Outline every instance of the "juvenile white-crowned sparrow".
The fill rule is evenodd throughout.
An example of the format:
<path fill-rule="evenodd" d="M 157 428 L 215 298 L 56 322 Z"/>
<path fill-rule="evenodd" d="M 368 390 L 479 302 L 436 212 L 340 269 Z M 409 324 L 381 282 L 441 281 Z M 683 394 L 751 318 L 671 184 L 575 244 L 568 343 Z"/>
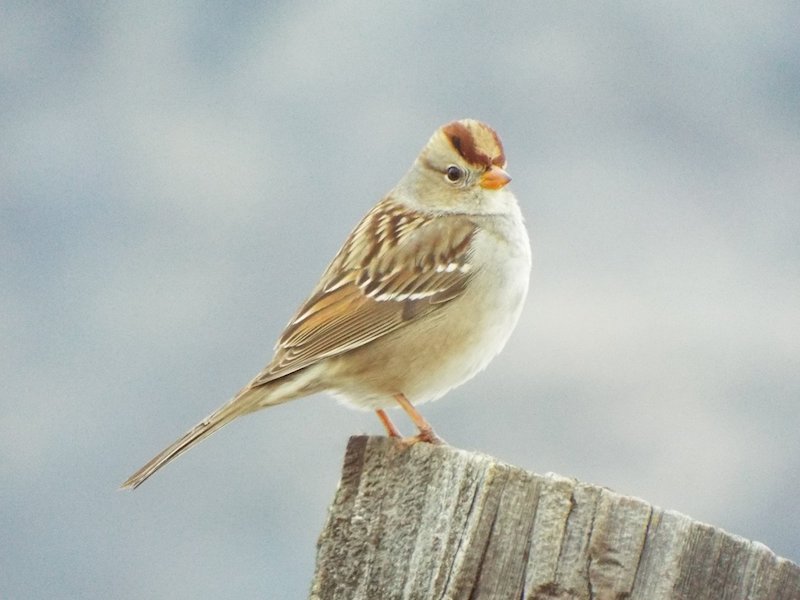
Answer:
<path fill-rule="evenodd" d="M 446 124 L 434 133 L 406 175 L 358 224 L 324 273 L 317 286 L 278 339 L 273 360 L 232 399 L 152 459 L 122 484 L 123 488 L 136 488 L 158 469 L 238 416 L 318 392 L 329 391 L 348 405 L 375 410 L 391 436 L 400 436 L 383 409 L 398 405 L 406 411 L 420 432 L 416 440 L 436 443 L 441 441 L 413 406 L 437 398 L 476 375 L 503 348 L 518 319 L 527 293 L 531 260 L 529 240 L 516 199 L 505 187 L 509 180 L 503 147 L 495 131 L 479 121 L 466 119 Z"/>

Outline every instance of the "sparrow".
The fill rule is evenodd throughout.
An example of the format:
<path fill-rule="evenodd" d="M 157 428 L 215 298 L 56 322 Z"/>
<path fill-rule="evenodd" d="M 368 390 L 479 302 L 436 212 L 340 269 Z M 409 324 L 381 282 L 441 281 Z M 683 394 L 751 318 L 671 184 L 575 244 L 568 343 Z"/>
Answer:
<path fill-rule="evenodd" d="M 517 322 L 527 294 L 531 264 L 530 242 L 516 198 L 506 187 L 509 182 L 503 145 L 494 130 L 478 120 L 464 119 L 445 124 L 432 135 L 409 170 L 396 185 L 354 228 L 310 295 L 285 328 L 276 345 L 272 361 L 229 401 L 149 461 L 121 485 L 133 490 L 164 465 L 239 416 L 319 392 L 329 392 L 349 406 L 374 410 L 391 437 L 401 436 L 384 409 L 400 405 L 420 432 L 410 442 L 443 443 L 414 406 L 437 398 L 476 375 L 501 351 Z"/>

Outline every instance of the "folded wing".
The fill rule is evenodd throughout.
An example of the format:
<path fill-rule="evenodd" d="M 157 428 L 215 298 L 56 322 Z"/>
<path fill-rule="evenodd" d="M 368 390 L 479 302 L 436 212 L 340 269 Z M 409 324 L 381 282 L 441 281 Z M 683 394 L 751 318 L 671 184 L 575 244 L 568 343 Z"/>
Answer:
<path fill-rule="evenodd" d="M 324 359 L 364 345 L 436 310 L 462 293 L 474 271 L 470 260 L 477 227 L 466 215 L 450 215 L 431 220 L 387 199 L 377 205 L 354 230 L 323 276 L 320 283 L 287 326 L 277 344 L 274 359 L 249 386 L 258 386 Z"/>

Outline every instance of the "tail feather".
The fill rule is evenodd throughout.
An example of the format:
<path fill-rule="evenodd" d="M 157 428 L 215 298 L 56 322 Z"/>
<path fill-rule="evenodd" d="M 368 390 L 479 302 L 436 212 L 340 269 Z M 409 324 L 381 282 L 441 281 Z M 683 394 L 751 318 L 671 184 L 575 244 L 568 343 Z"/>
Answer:
<path fill-rule="evenodd" d="M 229 402 L 210 415 L 157 455 L 127 479 L 119 488 L 124 489 L 135 489 L 162 467 L 236 418 L 259 408 L 258 400 L 264 395 L 264 390 L 248 387 Z"/>

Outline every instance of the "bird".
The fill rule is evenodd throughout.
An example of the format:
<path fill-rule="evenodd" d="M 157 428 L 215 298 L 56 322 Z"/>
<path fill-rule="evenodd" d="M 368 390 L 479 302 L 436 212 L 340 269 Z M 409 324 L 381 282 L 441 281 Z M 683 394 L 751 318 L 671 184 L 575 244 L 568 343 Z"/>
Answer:
<path fill-rule="evenodd" d="M 305 302 L 294 315 L 276 342 L 273 359 L 235 396 L 132 474 L 120 488 L 135 489 L 163 466 L 238 417 L 308 395 L 327 391 L 348 406 L 375 411 L 390 437 L 402 438 L 385 409 L 398 406 L 408 414 L 419 434 L 402 440 L 413 442 L 444 443 L 415 406 L 438 398 L 484 369 L 503 348 L 516 325 L 527 296 L 531 266 L 531 248 L 522 213 L 514 194 L 506 187 L 510 180 L 504 149 L 498 134 L 487 124 L 470 118 L 446 123 L 433 133 L 405 175 L 362 219 L 348 237 Z"/>

